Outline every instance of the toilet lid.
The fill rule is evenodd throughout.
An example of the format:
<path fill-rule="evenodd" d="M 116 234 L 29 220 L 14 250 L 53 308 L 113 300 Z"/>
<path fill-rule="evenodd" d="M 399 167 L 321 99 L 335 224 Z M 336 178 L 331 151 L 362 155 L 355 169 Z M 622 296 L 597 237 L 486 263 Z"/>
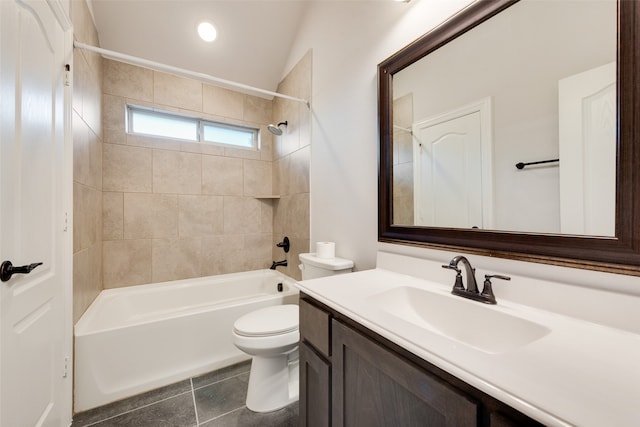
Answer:
<path fill-rule="evenodd" d="M 256 310 L 241 317 L 234 322 L 234 332 L 240 335 L 247 336 L 265 336 L 281 334 L 294 331 L 298 329 L 299 321 L 299 314 L 298 305 L 290 304 L 282 305 L 272 306 Z"/>

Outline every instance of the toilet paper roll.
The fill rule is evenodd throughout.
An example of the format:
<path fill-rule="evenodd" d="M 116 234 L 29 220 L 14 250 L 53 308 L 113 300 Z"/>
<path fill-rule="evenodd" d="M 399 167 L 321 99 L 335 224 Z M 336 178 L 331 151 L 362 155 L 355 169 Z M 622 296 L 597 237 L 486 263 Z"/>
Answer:
<path fill-rule="evenodd" d="M 335 242 L 317 242 L 316 247 L 316 257 L 326 259 L 335 257 Z"/>

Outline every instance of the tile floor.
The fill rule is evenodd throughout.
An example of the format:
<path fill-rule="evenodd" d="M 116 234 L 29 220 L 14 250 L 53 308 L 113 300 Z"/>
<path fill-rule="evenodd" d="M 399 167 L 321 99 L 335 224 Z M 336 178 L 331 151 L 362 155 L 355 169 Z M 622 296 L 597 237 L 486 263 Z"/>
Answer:
<path fill-rule="evenodd" d="M 280 410 L 265 414 L 256 414 L 245 407 L 246 392 L 249 376 L 250 362 L 244 362 L 196 377 L 84 412 L 75 415 L 71 427 L 95 426 L 100 427 L 115 426 L 166 427 L 249 427 L 253 426 L 268 427 L 297 427 L 298 411 L 298 402 Z"/>

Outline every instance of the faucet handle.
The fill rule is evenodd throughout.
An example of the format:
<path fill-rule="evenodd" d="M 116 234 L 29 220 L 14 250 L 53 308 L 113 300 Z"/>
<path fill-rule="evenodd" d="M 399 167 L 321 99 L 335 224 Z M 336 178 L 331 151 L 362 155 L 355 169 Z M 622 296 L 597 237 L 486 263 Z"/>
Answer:
<path fill-rule="evenodd" d="M 463 286 L 462 278 L 461 269 L 457 268 L 457 266 L 449 264 L 450 265 L 442 265 L 442 268 L 451 269 L 455 271 L 456 271 L 456 276 L 454 286 L 452 292 L 461 292 L 465 291 L 464 284 Z"/>
<path fill-rule="evenodd" d="M 489 280 L 490 282 L 490 279 L 495 278 L 508 281 L 512 279 L 508 276 L 495 274 L 493 275 L 485 275 L 485 280 Z"/>
<path fill-rule="evenodd" d="M 288 237 L 286 236 L 285 236 L 282 242 L 277 243 L 276 246 L 283 249 L 285 253 L 288 253 L 290 249 L 290 241 Z"/>
<path fill-rule="evenodd" d="M 455 270 L 458 274 L 461 274 L 461 271 L 457 266 L 449 264 L 447 265 L 442 265 L 442 268 Z"/>
<path fill-rule="evenodd" d="M 500 275 L 485 275 L 485 279 L 483 289 L 481 295 L 488 303 L 493 304 L 497 303 L 494 293 L 493 294 L 491 279 L 495 278 L 503 280 L 511 280 L 510 276 Z"/>

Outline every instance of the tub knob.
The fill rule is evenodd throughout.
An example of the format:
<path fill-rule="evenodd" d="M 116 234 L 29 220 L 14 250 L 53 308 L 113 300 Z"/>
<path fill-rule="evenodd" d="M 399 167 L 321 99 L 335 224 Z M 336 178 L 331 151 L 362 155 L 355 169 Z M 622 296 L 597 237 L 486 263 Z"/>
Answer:
<path fill-rule="evenodd" d="M 284 252 L 287 253 L 289 252 L 290 248 L 290 242 L 288 237 L 286 236 L 285 236 L 282 242 L 279 243 L 275 246 L 283 248 Z"/>

